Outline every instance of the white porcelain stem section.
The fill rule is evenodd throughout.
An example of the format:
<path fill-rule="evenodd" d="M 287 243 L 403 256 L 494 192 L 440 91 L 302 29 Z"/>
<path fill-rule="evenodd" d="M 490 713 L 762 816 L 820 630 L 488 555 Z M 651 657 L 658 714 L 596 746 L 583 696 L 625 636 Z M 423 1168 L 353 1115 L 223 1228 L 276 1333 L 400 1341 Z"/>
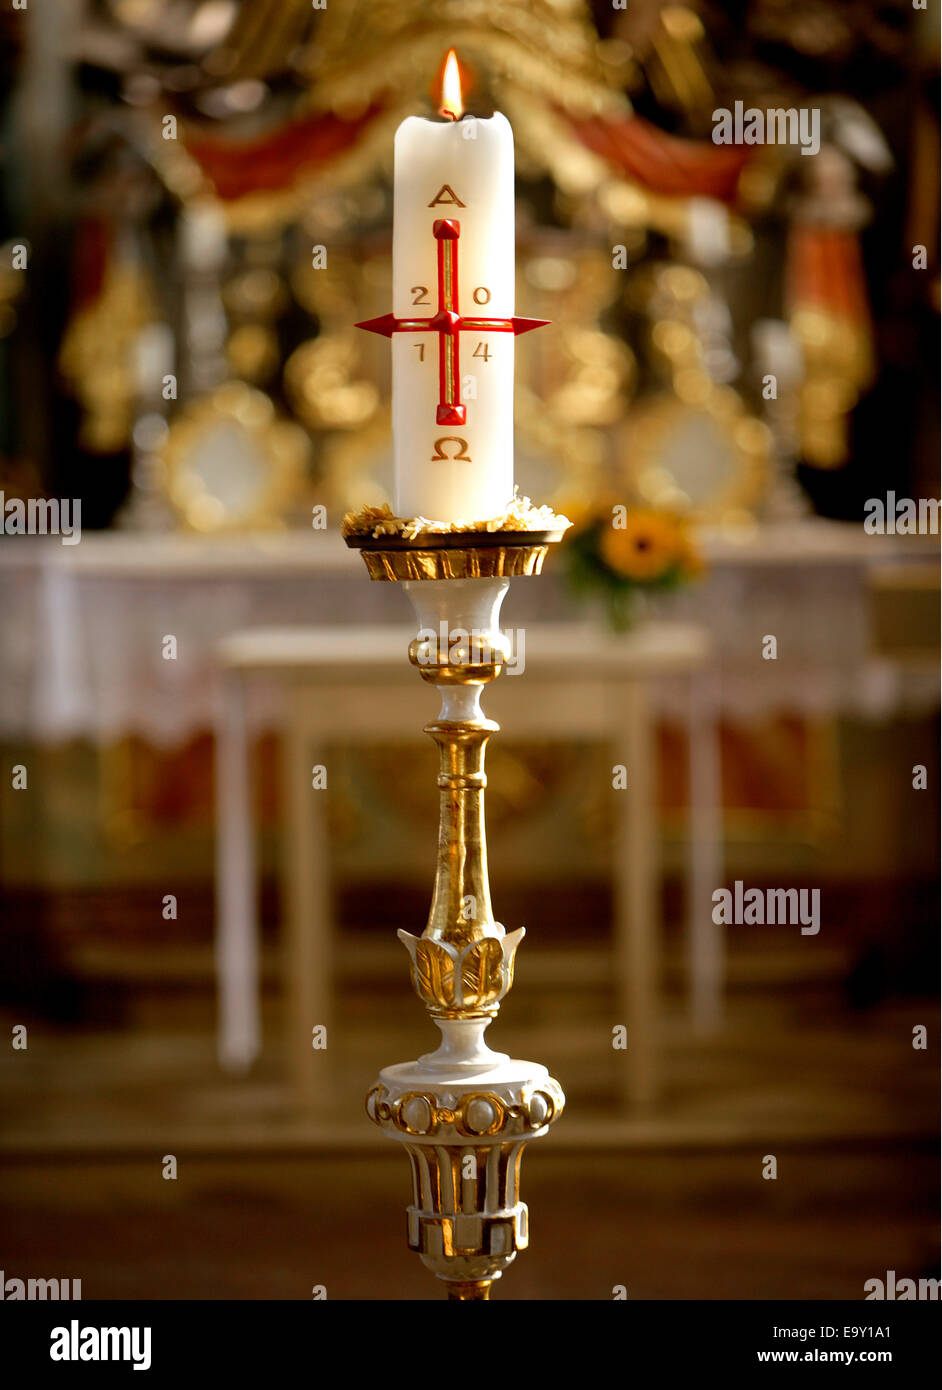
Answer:
<path fill-rule="evenodd" d="M 499 614 L 502 603 L 511 581 L 507 577 L 489 579 L 467 579 L 406 581 L 403 586 L 412 602 L 419 626 L 419 636 L 436 637 L 445 650 L 455 641 L 468 636 L 500 638 Z M 478 720 L 484 717 L 480 703 L 482 687 L 478 686 L 455 686 L 442 684 L 437 686 L 443 700 L 439 719 L 449 721 Z"/>
<path fill-rule="evenodd" d="M 441 1044 L 435 1052 L 423 1055 L 419 1060 L 418 1067 L 424 1067 L 432 1074 L 445 1073 L 453 1075 L 465 1072 L 482 1073 L 491 1068 L 501 1066 L 509 1061 L 507 1054 L 493 1052 L 486 1044 L 483 1035 L 492 1020 L 488 1018 L 476 1019 L 434 1019 L 442 1035 Z"/>

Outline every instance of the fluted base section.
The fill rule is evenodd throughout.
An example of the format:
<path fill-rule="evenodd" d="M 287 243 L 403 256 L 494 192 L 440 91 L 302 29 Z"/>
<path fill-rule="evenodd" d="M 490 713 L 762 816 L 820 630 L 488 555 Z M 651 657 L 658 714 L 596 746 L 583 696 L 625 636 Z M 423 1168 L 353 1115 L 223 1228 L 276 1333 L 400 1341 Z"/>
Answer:
<path fill-rule="evenodd" d="M 467 1290 L 499 1278 L 529 1241 L 528 1209 L 520 1196 L 520 1170 L 524 1146 L 532 1139 L 543 1137 L 566 1103 L 561 1089 L 544 1067 L 488 1052 L 477 1066 L 447 1068 L 436 1053 L 419 1061 L 387 1068 L 367 1096 L 367 1114 L 387 1134 L 404 1145 L 412 1170 L 412 1201 L 407 1210 L 407 1242 L 430 1271 L 449 1283 L 449 1298 L 485 1297 Z"/>

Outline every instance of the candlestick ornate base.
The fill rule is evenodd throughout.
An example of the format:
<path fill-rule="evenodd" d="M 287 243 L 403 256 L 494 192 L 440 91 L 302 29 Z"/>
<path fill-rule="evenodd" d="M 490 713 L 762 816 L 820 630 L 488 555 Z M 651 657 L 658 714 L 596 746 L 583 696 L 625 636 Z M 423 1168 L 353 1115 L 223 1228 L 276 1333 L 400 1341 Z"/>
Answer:
<path fill-rule="evenodd" d="M 413 986 L 442 1034 L 438 1051 L 384 1069 L 366 1097 L 367 1114 L 384 1132 L 404 1146 L 412 1164 L 413 1199 L 407 1213 L 408 1244 L 446 1285 L 450 1300 L 488 1299 L 492 1285 L 528 1243 L 528 1213 L 519 1191 L 521 1155 L 528 1140 L 542 1137 L 564 1108 L 564 1093 L 545 1067 L 490 1051 L 483 1036 L 512 984 L 515 955 L 525 929 L 508 933 L 493 917 L 488 880 L 483 806 L 485 745 L 499 726 L 484 716 L 479 703 L 484 685 L 499 675 L 509 647 L 499 628 L 499 610 L 512 575 L 538 573 L 549 544 L 563 533 L 560 529 L 384 536 L 347 535 L 347 543 L 362 549 L 372 579 L 402 580 L 418 617 L 420 631 L 409 647 L 410 660 L 443 697 L 439 717 L 425 728 L 439 748 L 440 821 L 438 858 L 429 920 L 421 936 L 398 931 L 411 959 Z"/>

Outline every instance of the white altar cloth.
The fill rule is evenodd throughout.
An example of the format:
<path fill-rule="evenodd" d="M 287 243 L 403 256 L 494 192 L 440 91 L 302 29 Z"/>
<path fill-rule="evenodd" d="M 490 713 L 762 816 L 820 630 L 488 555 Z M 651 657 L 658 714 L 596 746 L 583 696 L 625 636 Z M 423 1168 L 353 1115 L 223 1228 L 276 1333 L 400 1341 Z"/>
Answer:
<path fill-rule="evenodd" d="M 369 582 L 360 558 L 333 533 L 312 531 L 220 538 L 167 534 L 86 533 L 78 545 L 63 547 L 55 537 L 0 537 L 0 650 L 4 659 L 0 694 L 0 736 L 51 741 L 79 736 L 106 741 L 134 733 L 158 745 L 174 745 L 216 724 L 219 696 L 213 653 L 219 641 L 236 631 L 264 626 L 390 624 L 407 627 L 410 613 L 396 585 Z M 892 662 L 874 657 L 870 644 L 868 574 L 877 565 L 925 560 L 938 554 L 936 537 L 867 536 L 860 525 L 813 519 L 759 528 L 737 540 L 713 533 L 702 537 L 708 572 L 702 582 L 659 603 L 659 615 L 710 629 L 716 655 L 720 713 L 744 721 L 781 712 L 815 715 L 844 712 L 881 719 L 906 706 L 932 708 L 938 694 L 931 673 L 921 682 Z M 558 556 L 551 554 L 540 582 L 515 582 L 505 610 L 507 626 L 591 616 L 594 610 L 577 608 L 567 591 Z M 273 693 L 254 690 L 247 715 L 253 729 L 278 721 Z M 762 638 L 771 633 L 778 641 L 777 660 L 762 660 Z M 177 638 L 176 660 L 163 659 L 164 637 Z M 667 688 L 660 697 L 669 713 L 672 694 Z"/>

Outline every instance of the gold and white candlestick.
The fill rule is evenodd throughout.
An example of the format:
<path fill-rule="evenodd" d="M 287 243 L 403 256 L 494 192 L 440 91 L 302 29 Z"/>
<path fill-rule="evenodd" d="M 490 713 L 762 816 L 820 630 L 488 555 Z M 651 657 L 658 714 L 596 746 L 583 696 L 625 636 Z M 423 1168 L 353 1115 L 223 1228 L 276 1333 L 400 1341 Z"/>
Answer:
<path fill-rule="evenodd" d="M 508 652 L 499 624 L 499 610 L 512 576 L 539 574 L 547 550 L 569 523 L 545 509 L 533 509 L 528 530 L 507 519 L 493 529 L 415 533 L 419 523 L 398 522 L 387 512 L 370 511 L 346 518 L 346 543 L 361 549 L 372 579 L 402 581 L 416 612 L 420 629 L 409 650 L 410 660 L 441 695 L 441 712 L 425 729 L 439 747 L 439 849 L 429 921 L 421 935 L 398 932 L 410 955 L 413 985 L 442 1035 L 438 1049 L 413 1061 L 385 1067 L 366 1097 L 368 1117 L 405 1148 L 412 1166 L 413 1193 L 407 1216 L 408 1244 L 447 1286 L 449 1299 L 487 1299 L 493 1283 L 528 1244 L 528 1215 L 519 1188 L 521 1155 L 526 1142 L 543 1136 L 564 1109 L 563 1091 L 544 1066 L 491 1051 L 483 1037 L 512 983 L 515 955 L 525 929 L 509 932 L 493 917 L 488 880 L 484 821 L 485 747 L 499 726 L 481 712 L 482 687 L 499 675 Z"/>

